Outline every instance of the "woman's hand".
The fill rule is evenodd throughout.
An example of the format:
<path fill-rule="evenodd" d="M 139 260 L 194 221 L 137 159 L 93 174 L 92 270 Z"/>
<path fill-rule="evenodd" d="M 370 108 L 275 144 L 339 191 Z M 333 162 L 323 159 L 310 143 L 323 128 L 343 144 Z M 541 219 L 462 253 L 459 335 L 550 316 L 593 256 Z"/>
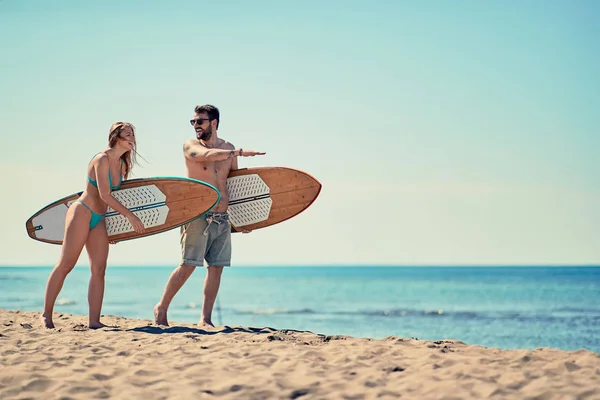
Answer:
<path fill-rule="evenodd" d="M 138 233 L 143 233 L 145 229 L 144 225 L 141 221 L 135 214 L 131 213 L 128 217 L 128 219 L 132 226 L 134 230 Z"/>

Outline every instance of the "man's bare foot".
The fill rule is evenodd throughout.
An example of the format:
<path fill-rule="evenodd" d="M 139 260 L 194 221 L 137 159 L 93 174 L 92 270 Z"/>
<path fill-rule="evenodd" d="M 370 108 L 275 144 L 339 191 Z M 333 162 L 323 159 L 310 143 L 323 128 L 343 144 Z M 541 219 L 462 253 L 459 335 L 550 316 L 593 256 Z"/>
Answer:
<path fill-rule="evenodd" d="M 107 327 L 108 326 L 104 324 L 98 321 L 99 322 L 93 322 L 95 323 L 90 322 L 89 324 L 89 328 L 92 329 L 99 329 L 105 327 Z"/>
<path fill-rule="evenodd" d="M 155 323 L 156 325 L 169 326 L 168 323 L 167 314 L 166 310 L 164 310 L 157 305 L 156 305 L 154 309 Z"/>
<path fill-rule="evenodd" d="M 215 327 L 211 320 L 201 319 L 198 325 L 202 327 Z"/>
<path fill-rule="evenodd" d="M 49 329 L 54 329 L 55 327 L 54 325 L 51 317 L 46 317 L 42 314 L 41 316 L 40 314 L 40 323 L 42 327 Z"/>

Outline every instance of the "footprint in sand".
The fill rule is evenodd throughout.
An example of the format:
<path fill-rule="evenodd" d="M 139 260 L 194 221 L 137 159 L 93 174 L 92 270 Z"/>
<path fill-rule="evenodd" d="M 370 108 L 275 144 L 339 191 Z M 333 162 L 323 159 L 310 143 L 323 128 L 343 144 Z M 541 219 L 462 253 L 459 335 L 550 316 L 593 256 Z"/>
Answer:
<path fill-rule="evenodd" d="M 96 373 L 91 375 L 92 378 L 99 381 L 105 381 L 111 379 L 111 377 L 103 374 Z"/>
<path fill-rule="evenodd" d="M 296 389 L 298 390 L 294 390 L 290 395 L 290 399 L 296 399 L 309 394 L 310 393 L 310 389 Z"/>
<path fill-rule="evenodd" d="M 52 381 L 46 378 L 40 378 L 32 381 L 27 384 L 23 387 L 22 391 L 30 391 L 41 392 L 46 390 L 52 383 Z"/>
<path fill-rule="evenodd" d="M 74 394 L 78 394 L 89 393 L 94 392 L 98 390 L 98 387 L 90 386 L 77 386 L 70 388 L 67 393 Z"/>
<path fill-rule="evenodd" d="M 88 327 L 82 324 L 75 324 L 77 325 L 73 325 L 71 329 L 73 331 L 87 331 L 88 329 Z"/>

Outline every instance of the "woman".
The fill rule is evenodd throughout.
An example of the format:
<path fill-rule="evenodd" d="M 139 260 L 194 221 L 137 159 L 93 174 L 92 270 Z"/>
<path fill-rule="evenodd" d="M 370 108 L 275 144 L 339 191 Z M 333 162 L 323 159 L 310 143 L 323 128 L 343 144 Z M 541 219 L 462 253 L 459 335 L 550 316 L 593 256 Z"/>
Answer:
<path fill-rule="evenodd" d="M 110 128 L 108 148 L 94 156 L 88 166 L 86 187 L 79 199 L 70 206 L 67 212 L 64 236 L 60 258 L 48 279 L 44 301 L 44 311 L 40 318 L 42 325 L 48 328 L 54 328 L 52 317 L 55 302 L 67 275 L 74 267 L 85 244 L 90 261 L 91 275 L 88 292 L 89 312 L 89 328 L 94 329 L 105 327 L 100 321 L 100 316 L 105 284 L 105 271 L 108 257 L 109 243 L 104 217 L 108 206 L 126 217 L 132 225 L 134 230 L 141 233 L 144 231 L 144 225 L 136 216 L 111 195 L 111 191 L 116 190 L 121 186 L 122 181 L 128 178 L 135 160 L 135 151 L 136 139 L 133 125 L 125 122 L 117 122 Z"/>

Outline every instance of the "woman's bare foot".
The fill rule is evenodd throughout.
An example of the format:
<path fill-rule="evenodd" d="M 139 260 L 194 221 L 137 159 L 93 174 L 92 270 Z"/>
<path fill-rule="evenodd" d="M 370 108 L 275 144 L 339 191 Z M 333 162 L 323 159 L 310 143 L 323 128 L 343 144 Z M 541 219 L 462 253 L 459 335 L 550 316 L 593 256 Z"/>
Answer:
<path fill-rule="evenodd" d="M 52 320 L 52 317 L 47 317 L 42 314 L 41 316 L 40 314 L 40 323 L 42 327 L 49 329 L 54 329 L 55 327 Z"/>
<path fill-rule="evenodd" d="M 157 304 L 154 309 L 155 323 L 157 325 L 168 326 L 167 312 L 161 308 Z"/>

